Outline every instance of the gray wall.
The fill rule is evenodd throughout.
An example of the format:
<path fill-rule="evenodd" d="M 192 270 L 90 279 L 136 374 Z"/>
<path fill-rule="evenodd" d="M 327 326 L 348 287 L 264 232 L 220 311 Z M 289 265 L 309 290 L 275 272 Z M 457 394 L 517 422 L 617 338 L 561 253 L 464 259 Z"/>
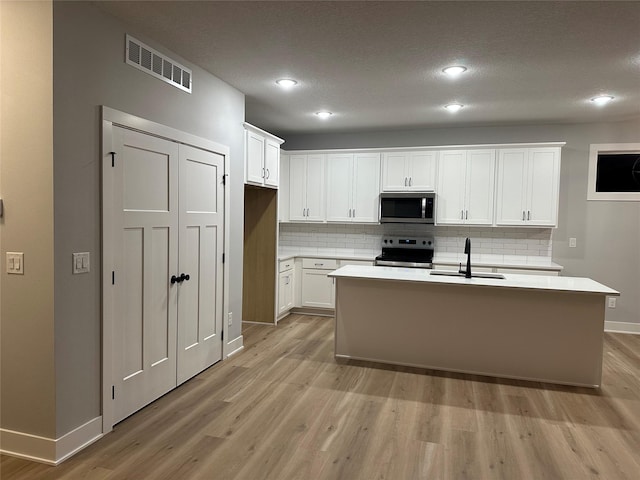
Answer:
<path fill-rule="evenodd" d="M 606 321 L 640 323 L 640 297 L 638 290 L 640 279 L 640 202 L 615 202 L 587 201 L 587 190 L 589 147 L 591 143 L 640 143 L 640 119 L 616 123 L 526 126 L 506 126 L 434 129 L 380 132 L 298 135 L 278 134 L 286 140 L 286 151 L 312 149 L 419 146 L 424 145 L 449 145 L 559 141 L 567 142 L 562 151 L 559 226 L 553 233 L 553 260 L 565 267 L 564 275 L 590 277 L 621 292 L 616 309 L 607 309 Z M 569 237 L 577 237 L 577 248 L 568 248 Z"/>
<path fill-rule="evenodd" d="M 55 323 L 57 436 L 61 435 L 100 414 L 101 379 L 100 264 L 101 217 L 100 212 L 100 105 L 104 105 L 226 145 L 230 147 L 231 243 L 228 251 L 230 273 L 230 309 L 238 320 L 242 317 L 243 171 L 243 143 L 244 95 L 217 78 L 169 51 L 86 2 L 54 2 L 54 187 L 55 195 Z M 193 92 L 191 96 L 124 63 L 126 32 L 193 69 Z M 92 272 L 87 275 L 71 275 L 72 252 L 89 251 L 92 257 Z M 233 339 L 241 334 L 241 322 L 236 322 L 224 341 Z"/>

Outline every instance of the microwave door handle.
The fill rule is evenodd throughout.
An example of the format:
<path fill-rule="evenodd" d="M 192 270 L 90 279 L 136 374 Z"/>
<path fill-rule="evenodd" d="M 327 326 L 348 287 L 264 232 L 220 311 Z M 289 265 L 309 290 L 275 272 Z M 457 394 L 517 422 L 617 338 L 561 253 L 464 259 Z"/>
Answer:
<path fill-rule="evenodd" d="M 422 208 L 422 218 L 425 219 L 426 217 L 426 197 L 423 197 L 422 200 L 421 204 Z"/>

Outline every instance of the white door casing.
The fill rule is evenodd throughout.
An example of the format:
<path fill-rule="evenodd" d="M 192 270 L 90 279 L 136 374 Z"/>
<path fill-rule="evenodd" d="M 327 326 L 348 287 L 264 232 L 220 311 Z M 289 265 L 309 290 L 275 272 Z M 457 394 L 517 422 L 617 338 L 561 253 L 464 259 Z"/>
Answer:
<path fill-rule="evenodd" d="M 216 182 L 227 176 L 229 147 L 102 106 L 102 409 L 103 433 L 109 432 L 118 421 L 178 384 L 180 365 L 178 352 L 180 289 L 187 286 L 198 292 L 215 290 L 208 304 L 198 306 L 199 310 L 215 311 L 215 322 L 207 325 L 199 314 L 200 341 L 191 343 L 194 352 L 209 339 L 216 339 L 213 355 L 203 355 L 208 359 L 226 357 L 231 349 L 242 348 L 242 336 L 226 344 L 222 340 L 222 329 L 229 310 L 229 265 L 220 263 L 225 246 L 229 244 L 229 190 L 216 183 L 215 208 L 189 208 L 191 193 L 180 188 L 182 169 L 193 177 L 192 167 L 197 164 L 210 172 L 215 169 Z M 184 256 L 185 263 L 179 264 L 180 221 L 186 230 L 209 229 L 200 242 L 206 250 Z M 186 282 L 171 284 L 170 278 L 189 266 L 189 262 L 199 264 L 198 276 Z M 202 362 L 188 362 L 183 358 L 183 376 L 190 365 L 194 374 L 201 370 Z M 133 162 L 123 162 L 128 155 L 137 156 Z M 211 194 L 198 200 L 211 203 Z M 209 268 L 215 261 L 219 270 L 212 272 Z M 123 311 L 134 322 L 125 323 Z M 183 300 L 189 298 L 189 290 L 185 289 Z M 199 181 L 213 174 L 198 175 Z M 211 247 L 215 236 L 217 253 Z M 126 355 L 120 353 L 125 346 L 129 349 Z M 184 161 L 180 166 L 180 151 Z M 185 212 L 180 213 L 181 202 Z"/>

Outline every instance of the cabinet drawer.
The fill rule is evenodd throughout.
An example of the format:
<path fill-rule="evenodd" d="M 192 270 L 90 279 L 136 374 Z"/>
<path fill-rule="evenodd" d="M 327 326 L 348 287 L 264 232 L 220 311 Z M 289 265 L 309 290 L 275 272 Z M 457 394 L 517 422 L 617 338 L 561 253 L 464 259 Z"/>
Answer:
<path fill-rule="evenodd" d="M 293 258 L 288 260 L 284 260 L 279 262 L 279 273 L 282 272 L 292 269 L 294 266 L 294 262 Z"/>
<path fill-rule="evenodd" d="M 322 269 L 333 270 L 337 269 L 337 260 L 335 259 L 308 258 L 303 258 L 302 263 L 302 267 L 305 269 Z"/>

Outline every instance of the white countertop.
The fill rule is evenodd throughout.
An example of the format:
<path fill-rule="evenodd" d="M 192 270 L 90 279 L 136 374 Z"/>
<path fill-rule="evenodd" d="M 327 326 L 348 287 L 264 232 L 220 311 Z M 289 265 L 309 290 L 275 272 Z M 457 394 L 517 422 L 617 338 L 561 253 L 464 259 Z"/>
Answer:
<path fill-rule="evenodd" d="M 577 292 L 575 293 L 590 293 L 614 296 L 619 296 L 618 292 L 589 278 L 575 277 L 545 276 L 510 274 L 504 274 L 505 279 L 472 278 L 468 279 L 463 277 L 453 276 L 429 275 L 434 270 L 376 266 L 344 266 L 330 273 L 329 277 L 340 278 L 355 278 L 447 284 L 456 285 L 485 286 L 492 287 Z"/>
<path fill-rule="evenodd" d="M 558 272 L 562 271 L 563 267 L 556 263 L 552 262 L 550 258 L 537 256 L 496 255 L 492 254 L 473 254 L 472 259 L 472 267 L 489 267 L 523 269 L 546 270 Z M 381 252 L 377 250 L 328 249 L 297 247 L 285 247 L 278 250 L 278 261 L 287 260 L 295 257 L 336 259 L 374 261 L 376 256 Z M 451 265 L 466 264 L 466 255 L 451 253 L 434 254 L 433 263 L 437 265 Z"/>

